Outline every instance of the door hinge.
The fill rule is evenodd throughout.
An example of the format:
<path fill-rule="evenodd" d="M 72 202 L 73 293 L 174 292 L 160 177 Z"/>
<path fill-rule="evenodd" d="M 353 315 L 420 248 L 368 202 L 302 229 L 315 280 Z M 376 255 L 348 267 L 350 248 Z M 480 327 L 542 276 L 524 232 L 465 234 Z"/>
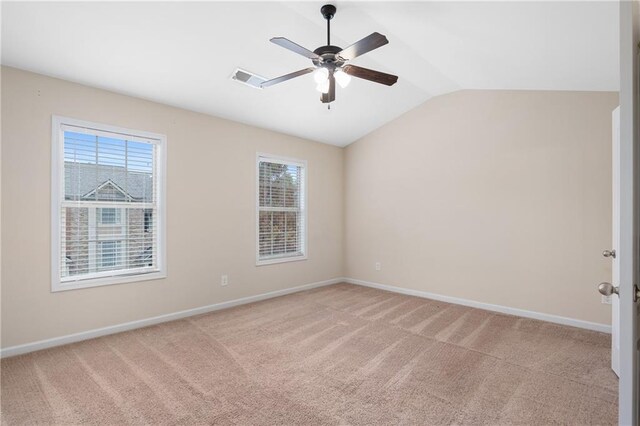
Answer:
<path fill-rule="evenodd" d="M 634 302 L 636 302 L 640 301 L 640 288 L 637 286 L 639 285 L 634 285 Z"/>

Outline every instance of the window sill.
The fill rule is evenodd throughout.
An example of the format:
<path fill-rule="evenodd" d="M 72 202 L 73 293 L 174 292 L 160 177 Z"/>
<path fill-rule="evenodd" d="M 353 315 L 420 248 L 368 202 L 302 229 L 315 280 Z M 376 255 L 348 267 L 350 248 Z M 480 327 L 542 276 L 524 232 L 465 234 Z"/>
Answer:
<path fill-rule="evenodd" d="M 283 263 L 308 260 L 307 259 L 307 255 L 302 255 L 304 256 L 298 256 L 278 258 L 259 260 L 256 261 L 256 266 L 262 266 Z"/>
<path fill-rule="evenodd" d="M 167 274 L 161 271 L 142 274 L 126 276 L 114 276 L 67 282 L 54 281 L 52 284 L 51 292 L 58 292 L 86 288 L 122 284 L 143 281 L 156 280 L 166 278 Z"/>

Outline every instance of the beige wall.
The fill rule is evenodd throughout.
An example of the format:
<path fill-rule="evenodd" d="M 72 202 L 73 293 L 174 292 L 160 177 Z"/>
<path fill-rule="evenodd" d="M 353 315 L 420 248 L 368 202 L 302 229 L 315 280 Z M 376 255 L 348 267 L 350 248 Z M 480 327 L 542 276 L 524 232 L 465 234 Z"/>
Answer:
<path fill-rule="evenodd" d="M 2 68 L 2 229 L 2 319 L 2 348 L 64 335 L 338 277 L 342 275 L 343 245 L 343 150 L 338 148 L 167 106 L 9 68 Z M 50 186 L 51 114 L 166 134 L 168 139 L 167 192 L 167 237 L 168 279 L 54 293 L 50 293 Z M 308 160 L 309 260 L 255 267 L 255 173 L 256 151 Z M 221 273 L 229 273 L 230 285 L 220 287 Z"/>
<path fill-rule="evenodd" d="M 343 276 L 429 292 L 608 324 L 611 309 L 601 303 L 594 286 L 611 275 L 610 262 L 599 255 L 610 244 L 611 196 L 610 112 L 617 104 L 616 93 L 465 91 L 435 98 L 344 149 L 333 147 L 208 116 L 5 67 L 2 71 L 1 248 L 2 348 Z M 168 138 L 167 198 L 168 279 L 50 293 L 50 126 L 52 114 L 166 134 Z M 309 182 L 309 261 L 255 267 L 255 152 L 265 152 L 308 160 Z M 220 287 L 220 274 L 230 274 L 230 286 Z M 382 271 L 375 271 L 374 262 L 382 263 Z"/>
<path fill-rule="evenodd" d="M 611 244 L 611 112 L 617 105 L 617 93 L 542 92 L 520 91 L 462 91 L 433 99 L 346 148 L 345 165 L 345 273 L 347 277 L 600 323 L 610 323 L 610 307 L 602 304 L 595 285 L 611 277 L 611 262 L 600 255 Z M 381 262 L 382 271 L 375 271 L 374 262 Z"/>

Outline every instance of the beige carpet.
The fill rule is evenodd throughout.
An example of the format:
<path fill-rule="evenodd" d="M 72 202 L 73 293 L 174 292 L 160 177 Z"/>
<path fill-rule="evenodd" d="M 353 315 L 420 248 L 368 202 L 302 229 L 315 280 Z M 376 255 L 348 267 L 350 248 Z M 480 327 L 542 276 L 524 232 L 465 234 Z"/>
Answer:
<path fill-rule="evenodd" d="M 2 360 L 1 406 L 3 424 L 243 424 L 495 424 L 615 424 L 617 420 L 617 380 L 610 370 L 609 335 L 344 284 L 339 284 L 156 326 Z"/>

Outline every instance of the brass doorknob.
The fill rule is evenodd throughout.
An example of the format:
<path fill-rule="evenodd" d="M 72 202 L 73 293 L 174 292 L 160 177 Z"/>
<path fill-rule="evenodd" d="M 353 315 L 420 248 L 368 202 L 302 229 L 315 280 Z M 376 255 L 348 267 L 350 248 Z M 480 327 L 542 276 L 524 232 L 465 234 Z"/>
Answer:
<path fill-rule="evenodd" d="M 602 295 L 606 296 L 610 296 L 613 294 L 619 294 L 619 288 L 614 286 L 610 283 L 606 282 L 603 282 L 598 285 L 598 290 Z"/>
<path fill-rule="evenodd" d="M 603 254 L 604 257 L 609 257 L 616 258 L 616 251 L 614 250 L 604 250 L 602 254 Z"/>

